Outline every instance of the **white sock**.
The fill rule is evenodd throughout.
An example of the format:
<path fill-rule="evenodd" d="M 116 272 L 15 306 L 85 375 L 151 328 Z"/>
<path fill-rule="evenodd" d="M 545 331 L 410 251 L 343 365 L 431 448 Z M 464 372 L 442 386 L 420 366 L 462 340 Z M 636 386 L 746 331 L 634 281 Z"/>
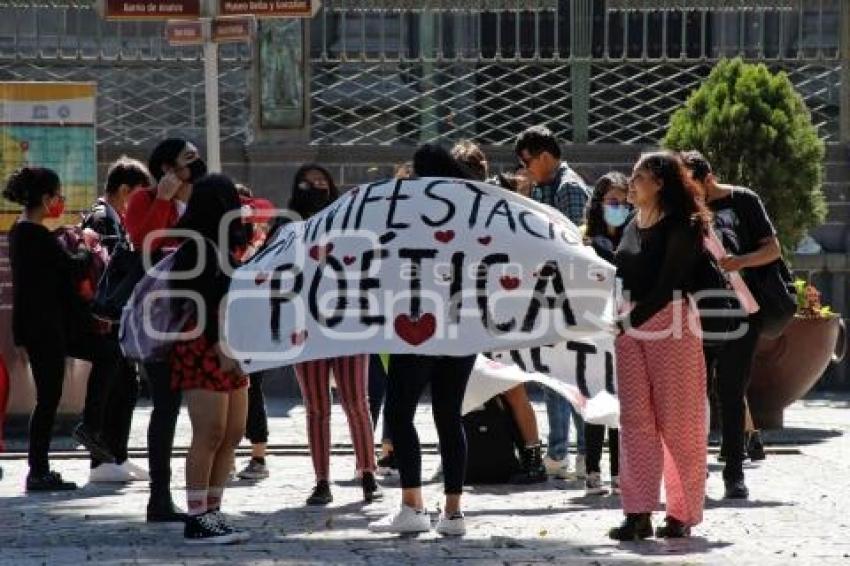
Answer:
<path fill-rule="evenodd" d="M 196 516 L 201 515 L 207 512 L 207 494 L 208 490 L 187 489 L 187 511 L 189 516 Z"/>
<path fill-rule="evenodd" d="M 224 487 L 211 487 L 207 491 L 206 502 L 206 506 L 208 511 L 214 511 L 220 509 L 224 490 Z"/>

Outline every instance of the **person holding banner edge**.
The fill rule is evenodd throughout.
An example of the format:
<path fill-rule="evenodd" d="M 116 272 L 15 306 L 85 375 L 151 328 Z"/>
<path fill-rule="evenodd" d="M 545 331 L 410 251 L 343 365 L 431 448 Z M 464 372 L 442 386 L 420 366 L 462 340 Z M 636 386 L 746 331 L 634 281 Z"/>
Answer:
<path fill-rule="evenodd" d="M 627 225 L 614 257 L 618 276 L 622 281 L 625 301 L 617 324 L 619 331 L 616 341 L 618 392 L 621 410 L 621 488 L 625 521 L 609 531 L 609 538 L 622 541 L 638 540 L 653 536 L 651 514 L 659 504 L 659 492 L 663 476 L 666 495 L 666 524 L 656 529 L 654 535 L 660 538 L 677 538 L 690 536 L 691 527 L 702 521 L 705 494 L 707 441 L 705 392 L 706 374 L 699 317 L 687 294 L 694 287 L 698 260 L 706 253 L 701 243 L 710 226 L 711 214 L 683 177 L 682 164 L 677 154 L 665 151 L 642 155 L 634 167 L 629 183 L 629 201 L 638 211 Z"/>
<path fill-rule="evenodd" d="M 372 532 L 404 534 L 427 532 L 431 529 L 430 517 L 425 509 L 421 486 L 421 452 L 418 435 L 413 421 L 419 400 L 426 385 L 430 384 L 432 411 L 438 433 L 444 484 L 445 505 L 436 527 L 438 533 L 448 536 L 462 536 L 466 533 L 465 519 L 461 509 L 461 499 L 466 468 L 467 448 L 461 413 L 463 397 L 477 356 L 429 356 L 413 354 L 394 354 L 390 356 L 385 416 L 388 420 L 402 487 L 402 498 L 400 510 L 368 525 Z M 414 155 L 414 171 L 416 176 L 473 179 L 474 175 L 464 166 L 456 161 L 447 150 L 439 146 L 427 144 L 418 149 Z"/>
<path fill-rule="evenodd" d="M 533 126 L 521 133 L 515 143 L 514 152 L 525 170 L 535 183 L 530 196 L 535 200 L 556 208 L 577 226 L 583 224 L 585 207 L 590 194 L 583 180 L 561 159 L 562 154 L 558 141 L 549 129 L 543 126 Z M 585 479 L 585 447 L 584 422 L 579 414 L 565 398 L 551 391 L 544 389 L 549 426 L 548 452 L 544 462 L 549 475 L 563 479 Z M 577 454 L 574 474 L 570 472 L 569 457 L 569 438 L 570 418 L 575 423 Z"/>
<path fill-rule="evenodd" d="M 383 497 L 375 479 L 376 465 L 372 424 L 368 402 L 369 354 L 303 361 L 295 365 L 295 372 L 305 405 L 309 446 L 316 479 L 316 485 L 307 500 L 307 505 L 327 505 L 333 501 L 329 480 L 330 438 L 330 373 L 332 369 L 343 409 L 346 415 L 356 458 L 356 471 L 360 478 L 364 499 L 368 503 Z M 306 219 L 320 211 L 340 196 L 329 172 L 321 166 L 307 163 L 296 172 L 293 189 L 288 208 Z"/>

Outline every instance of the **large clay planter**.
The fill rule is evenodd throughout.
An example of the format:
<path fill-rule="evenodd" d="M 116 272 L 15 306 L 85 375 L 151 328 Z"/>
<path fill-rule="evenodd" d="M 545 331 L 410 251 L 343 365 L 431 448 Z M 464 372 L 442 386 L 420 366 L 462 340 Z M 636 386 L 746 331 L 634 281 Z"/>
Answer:
<path fill-rule="evenodd" d="M 843 358 L 846 345 L 844 324 L 841 317 L 818 319 L 795 317 L 778 339 L 760 339 L 754 356 L 748 400 L 756 428 L 781 428 L 783 423 L 783 412 L 786 407 L 806 394 L 820 378 L 831 361 Z"/>

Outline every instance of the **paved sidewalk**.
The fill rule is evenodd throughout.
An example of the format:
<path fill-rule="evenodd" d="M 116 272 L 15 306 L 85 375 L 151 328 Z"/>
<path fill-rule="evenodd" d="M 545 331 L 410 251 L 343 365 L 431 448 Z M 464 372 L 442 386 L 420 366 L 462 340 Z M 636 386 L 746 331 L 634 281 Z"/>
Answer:
<path fill-rule="evenodd" d="M 604 533 L 622 517 L 616 497 L 585 498 L 580 485 L 554 481 L 528 490 L 503 486 L 469 489 L 464 499 L 470 533 L 463 539 L 446 539 L 433 534 L 409 539 L 368 533 L 366 523 L 398 505 L 397 490 L 387 484 L 387 502 L 363 505 L 359 487 L 352 481 L 353 457 L 343 453 L 332 458 L 335 503 L 324 509 L 308 509 L 302 505 L 312 485 L 312 469 L 304 451 L 303 407 L 280 403 L 272 407 L 272 444 L 286 445 L 287 455 L 270 456 L 271 478 L 258 484 L 238 483 L 225 494 L 225 509 L 254 535 L 250 543 L 231 547 L 204 548 L 184 546 L 179 527 L 145 525 L 143 514 L 147 493 L 145 484 L 120 487 L 87 486 L 75 493 L 26 496 L 22 488 L 26 459 L 3 456 L 4 479 L 0 482 L 0 564 L 124 563 L 153 564 L 300 564 L 309 563 L 444 564 L 461 562 L 475 564 L 626 564 L 630 563 L 719 564 L 850 564 L 850 395 L 799 402 L 786 413 L 786 431 L 772 438 L 783 443 L 780 450 L 747 470 L 752 496 L 748 503 L 722 502 L 722 482 L 714 456 L 709 456 L 710 468 L 706 520 L 687 541 L 614 544 Z M 87 477 L 87 461 L 81 457 L 58 460 L 55 465 L 65 476 L 84 485 Z M 428 408 L 423 405 L 417 418 L 425 443 L 437 440 Z M 141 407 L 135 419 L 132 445 L 142 447 L 149 409 Z M 348 443 L 344 416 L 337 409 L 333 416 L 335 442 Z M 441 498 L 439 484 L 426 486 L 426 502 L 435 513 Z M 181 502 L 183 460 L 175 457 L 175 498 Z M 423 459 L 426 478 L 435 470 L 439 458 L 430 453 Z M 188 423 L 182 414 L 177 444 L 188 444 Z M 545 415 L 538 419 L 545 433 Z"/>

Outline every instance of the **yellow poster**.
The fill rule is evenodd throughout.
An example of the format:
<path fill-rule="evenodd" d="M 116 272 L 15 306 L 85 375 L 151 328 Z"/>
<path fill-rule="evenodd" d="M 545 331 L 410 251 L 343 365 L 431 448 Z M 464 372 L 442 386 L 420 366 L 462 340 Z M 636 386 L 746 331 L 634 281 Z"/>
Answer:
<path fill-rule="evenodd" d="M 0 178 L 4 187 L 9 174 L 26 164 L 51 168 L 59 175 L 66 200 L 66 215 L 54 224 L 74 224 L 79 222 L 81 213 L 88 210 L 97 195 L 96 126 L 95 111 L 96 87 L 95 83 L 0 82 Z M 7 231 L 20 213 L 20 207 L 0 198 L 0 231 Z"/>

